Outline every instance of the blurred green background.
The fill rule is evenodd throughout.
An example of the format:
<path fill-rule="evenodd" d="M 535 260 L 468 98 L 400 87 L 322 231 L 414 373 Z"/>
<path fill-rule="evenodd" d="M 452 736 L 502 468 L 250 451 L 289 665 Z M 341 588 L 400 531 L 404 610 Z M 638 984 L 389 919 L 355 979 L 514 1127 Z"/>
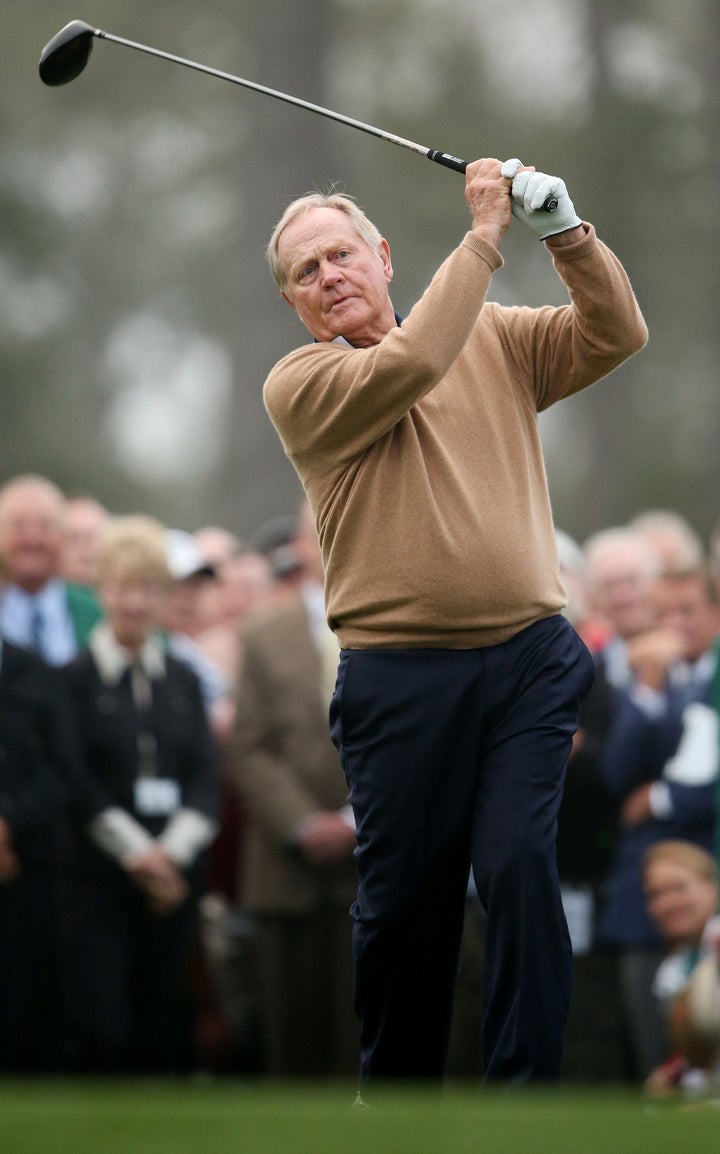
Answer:
<path fill-rule="evenodd" d="M 652 333 L 647 349 L 602 384 L 541 417 L 556 522 L 578 538 L 653 505 L 676 507 L 706 538 L 720 513 L 717 446 L 720 442 L 718 289 L 720 4 L 711 0 L 432 0 L 206 0 L 201 6 L 170 0 L 86 0 L 84 11 L 54 0 L 5 0 L 0 97 L 0 371 L 0 480 L 22 470 L 41 470 L 67 490 L 91 490 L 115 512 L 145 509 L 188 530 L 212 521 L 246 535 L 265 519 L 293 509 L 300 491 L 262 408 L 261 386 L 271 364 L 306 335 L 274 291 L 262 255 L 271 227 L 291 197 L 334 181 L 355 195 L 392 243 L 395 308 L 405 313 L 467 226 L 462 177 L 372 137 L 229 84 L 97 40 L 87 72 L 67 88 L 46 89 L 36 74 L 41 47 L 72 18 L 265 84 L 464 158 L 515 156 L 564 177 L 580 214 L 594 223 L 628 268 Z M 491 285 L 495 300 L 534 304 L 564 300 L 543 248 L 516 224 L 504 243 L 505 266 Z"/>

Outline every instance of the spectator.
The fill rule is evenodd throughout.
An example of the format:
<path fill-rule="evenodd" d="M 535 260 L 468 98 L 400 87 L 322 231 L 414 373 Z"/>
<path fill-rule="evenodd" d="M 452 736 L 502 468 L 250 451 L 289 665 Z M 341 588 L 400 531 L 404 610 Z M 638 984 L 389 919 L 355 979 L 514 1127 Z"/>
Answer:
<path fill-rule="evenodd" d="M 59 565 L 59 574 L 65 581 L 94 588 L 96 581 L 96 555 L 102 533 L 110 518 L 110 512 L 92 495 L 76 494 L 65 498 L 63 521 L 63 541 Z"/>
<path fill-rule="evenodd" d="M 217 788 L 215 753 L 196 675 L 164 650 L 153 630 L 168 575 L 163 528 L 147 517 L 118 518 L 105 532 L 98 557 L 98 585 L 107 620 L 93 630 L 88 647 L 62 671 L 81 754 L 71 799 L 77 832 L 75 889 L 77 997 L 75 1011 L 81 1065 L 89 1070 L 180 1071 L 188 1066 L 190 1042 L 190 965 L 194 955 L 197 898 L 202 890 L 201 852 L 214 837 Z"/>
<path fill-rule="evenodd" d="M 628 686 L 632 677 L 627 655 L 627 644 L 635 636 L 648 630 L 653 622 L 653 607 L 652 592 L 661 567 L 656 553 L 636 531 L 625 527 L 612 527 L 594 534 L 585 543 L 587 595 L 592 609 L 606 625 L 611 636 L 601 651 L 599 664 L 604 675 L 613 687 L 620 689 Z"/>
<path fill-rule="evenodd" d="M 712 856 L 692 843 L 669 840 L 660 842 L 648 850 L 643 860 L 643 884 L 648 908 L 664 942 L 671 949 L 657 971 L 653 988 L 662 1005 L 667 1025 L 671 1054 L 664 1062 L 653 1070 L 646 1081 L 646 1090 L 651 1096 L 662 1097 L 683 1093 L 692 1096 L 720 1088 L 720 919 L 718 912 L 720 889 L 717 864 Z"/>
<path fill-rule="evenodd" d="M 611 527 L 595 533 L 585 543 L 584 594 L 590 616 L 607 635 L 595 654 L 595 683 L 580 707 L 580 723 L 569 762 L 559 819 L 558 862 L 575 957 L 575 983 L 566 1037 L 563 1073 L 578 1080 L 617 1079 L 634 1075 L 616 957 L 606 944 L 598 940 L 597 919 L 617 834 L 619 802 L 606 788 L 600 762 L 621 693 L 633 680 L 626 649 L 634 636 L 650 628 L 654 615 L 652 594 L 659 567 L 658 557 L 638 533 L 626 527 Z"/>
<path fill-rule="evenodd" d="M 641 861 L 647 848 L 667 838 L 693 841 L 708 851 L 712 850 L 715 819 L 714 791 L 718 772 L 718 718 L 710 704 L 710 691 L 716 667 L 715 645 L 720 619 L 714 593 L 704 569 L 679 574 L 666 573 L 656 583 L 654 598 L 657 628 L 634 638 L 627 649 L 635 680 L 620 700 L 602 755 L 601 770 L 606 787 L 619 804 L 620 828 L 598 926 L 599 939 L 617 951 L 625 1010 L 634 1049 L 636 1074 L 644 1079 L 663 1059 L 665 1041 L 655 1006 L 648 993 L 661 956 L 658 930 L 646 910 L 642 887 Z"/>
<path fill-rule="evenodd" d="M 264 554 L 244 546 L 239 552 L 228 557 L 218 565 L 216 581 L 205 583 L 203 617 L 206 625 L 195 639 L 203 652 L 222 672 L 234 691 L 237 685 L 242 663 L 241 640 L 241 627 L 247 616 L 266 603 L 274 596 L 275 584 L 270 564 Z"/>
<path fill-rule="evenodd" d="M 22 648 L 34 650 L 51 665 L 59 665 L 71 659 L 86 642 L 90 631 L 99 619 L 100 609 L 92 592 L 84 587 L 66 582 L 60 576 L 65 502 L 63 494 L 51 481 L 38 475 L 26 474 L 11 479 L 0 491 L 0 549 L 4 556 L 8 574 L 8 582 L 0 603 L 0 632 L 6 639 Z"/>
<path fill-rule="evenodd" d="M 302 573 L 302 583 L 275 605 L 248 619 L 243 632 L 244 664 L 239 693 L 234 770 L 247 815 L 242 872 L 241 906 L 256 915 L 261 1036 L 266 1072 L 277 1076 L 354 1075 L 360 1055 L 352 1009 L 352 965 L 349 907 L 355 884 L 352 855 L 355 844 L 354 824 L 346 806 L 347 787 L 328 730 L 327 716 L 340 652 L 324 617 L 322 564 L 312 516 L 305 505 L 290 546 Z"/>
<path fill-rule="evenodd" d="M 216 580 L 204 582 L 200 606 L 198 629 L 198 636 L 215 627 L 224 618 L 223 592 L 220 581 L 220 576 L 224 565 L 244 551 L 241 539 L 231 532 L 218 526 L 205 526 L 195 531 L 192 535 L 201 557 L 212 569 Z"/>
<path fill-rule="evenodd" d="M 65 801 L 63 786 L 72 752 L 56 674 L 37 656 L 0 639 L 0 1072 L 13 1074 L 58 1072 L 64 1058 L 58 878 L 59 836 Z M 0 556 L 0 590 L 6 573 Z"/>
<path fill-rule="evenodd" d="M 250 957 L 250 925 L 243 913 L 236 914 L 239 880 L 238 863 L 242 854 L 244 813 L 233 782 L 231 740 L 241 662 L 241 628 L 244 618 L 268 597 L 274 585 L 269 564 L 263 555 L 253 552 L 235 535 L 217 526 L 198 530 L 193 536 L 202 556 L 215 570 L 215 579 L 202 581 L 197 616 L 198 630 L 192 638 L 204 660 L 223 677 L 226 689 L 223 699 L 223 724 L 214 728 L 220 739 L 220 794 L 218 834 L 208 852 L 208 891 L 201 903 L 201 950 L 205 997 L 197 1032 L 206 1040 L 203 1046 L 205 1064 L 215 1070 L 256 1069 L 258 1060 L 252 983 L 249 979 Z"/>
<path fill-rule="evenodd" d="M 608 869 L 617 825 L 617 808 L 604 789 L 599 770 L 600 752 L 612 718 L 615 693 L 603 671 L 602 650 L 611 635 L 608 622 L 595 616 L 588 593 L 588 566 L 584 551 L 567 534 L 557 533 L 561 577 L 570 597 L 565 612 L 595 655 L 598 668 L 594 685 L 580 707 L 580 726 L 575 736 L 567 770 L 558 823 L 557 856 L 563 903 L 570 933 L 574 959 L 574 983 L 563 1056 L 563 1077 L 584 1083 L 597 1080 L 618 1081 L 627 1067 L 625 1033 L 614 959 L 596 942 L 595 921 L 600 891 Z"/>
<path fill-rule="evenodd" d="M 289 591 L 297 588 L 303 582 L 303 571 L 302 562 L 296 551 L 296 545 L 298 524 L 296 515 L 276 517 L 262 525 L 253 536 L 251 548 L 266 559 L 270 567 L 272 577 L 278 592 Z"/>
<path fill-rule="evenodd" d="M 584 550 L 569 534 L 557 528 L 555 532 L 560 575 L 568 595 L 568 601 L 563 612 L 593 654 L 610 639 L 611 634 L 608 624 L 596 616 L 591 608 L 587 585 L 587 561 Z"/>
<path fill-rule="evenodd" d="M 617 802 L 605 789 L 599 763 L 620 692 L 630 686 L 633 677 L 627 650 L 633 638 L 648 631 L 654 622 L 655 608 L 653 593 L 659 568 L 656 555 L 638 534 L 628 528 L 608 528 L 589 538 L 584 547 L 586 565 L 583 591 L 591 615 L 604 624 L 607 639 L 595 654 L 596 675 L 592 689 L 580 707 L 580 726 L 574 742 L 560 819 L 559 852 L 566 881 L 591 885 L 593 911 L 597 906 L 598 890 L 609 867 L 616 832 Z M 594 941 L 594 914 L 588 913 L 589 938 Z"/>
<path fill-rule="evenodd" d="M 230 531 L 220 526 L 210 525 L 202 527 L 194 532 L 193 536 L 203 558 L 217 571 L 223 563 L 240 553 L 242 549 L 242 540 Z"/>
<path fill-rule="evenodd" d="M 202 603 L 203 588 L 216 577 L 215 567 L 205 560 L 192 535 L 181 530 L 171 529 L 165 532 L 168 567 L 171 579 L 166 588 L 159 614 L 159 622 L 166 633 L 169 652 L 190 666 L 198 676 L 213 733 L 219 742 L 224 743 L 229 739 L 234 719 L 234 706 L 230 683 L 218 666 L 204 653 L 197 639 L 203 628 Z"/>

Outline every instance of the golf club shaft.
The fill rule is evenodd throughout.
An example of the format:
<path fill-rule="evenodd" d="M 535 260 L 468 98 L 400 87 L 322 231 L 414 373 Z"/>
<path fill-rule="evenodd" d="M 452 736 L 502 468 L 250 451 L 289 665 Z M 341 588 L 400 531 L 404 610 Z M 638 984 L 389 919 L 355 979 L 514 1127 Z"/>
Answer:
<path fill-rule="evenodd" d="M 69 23 L 45 46 L 41 54 L 39 65 L 41 79 L 51 86 L 62 85 L 76 78 L 84 70 L 89 58 L 94 38 L 103 39 L 232 83 L 304 109 L 356 129 L 424 156 L 438 164 L 462 173 L 466 172 L 467 162 L 456 156 L 429 148 L 355 119 L 268 87 L 200 63 L 97 29 L 83 21 L 76 20 Z M 549 194 L 542 208 L 548 212 L 554 212 L 559 204 L 557 198 Z"/>
<path fill-rule="evenodd" d="M 341 114 L 326 108 L 231 74 L 149 46 L 112 34 L 100 29 L 93 29 L 95 37 L 113 42 L 233 83 L 326 117 L 402 147 L 424 156 L 437 163 L 462 173 L 466 172 L 467 162 L 457 157 L 431 149 L 353 118 Z"/>

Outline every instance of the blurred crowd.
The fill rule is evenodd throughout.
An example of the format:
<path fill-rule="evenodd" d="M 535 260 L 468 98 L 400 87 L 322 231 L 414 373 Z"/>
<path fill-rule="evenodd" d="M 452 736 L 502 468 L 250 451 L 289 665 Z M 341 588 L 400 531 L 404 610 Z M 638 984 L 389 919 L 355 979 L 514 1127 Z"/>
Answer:
<path fill-rule="evenodd" d="M 47 477 L 23 474 L 0 487 L 0 1070 L 9 1073 L 240 1073 L 274 1077 L 351 1077 L 358 1068 L 358 1038 L 352 1011 L 353 816 L 326 721 L 339 650 L 324 618 L 322 562 L 312 518 L 306 505 L 259 527 L 247 540 L 218 525 L 183 531 L 146 514 L 117 515 L 88 493 L 65 494 Z M 565 1077 L 581 1082 L 634 1082 L 654 1094 L 694 1093 L 720 1084 L 720 945 L 716 827 L 720 749 L 720 524 L 709 543 L 672 510 L 650 510 L 579 542 L 557 531 L 559 564 L 569 597 L 566 613 L 596 659 L 596 683 L 583 704 L 558 829 L 558 866 L 575 960 L 575 989 L 566 1040 Z M 478 1035 L 482 1004 L 483 913 L 470 880 L 449 1073 L 457 1078 L 481 1076 Z"/>

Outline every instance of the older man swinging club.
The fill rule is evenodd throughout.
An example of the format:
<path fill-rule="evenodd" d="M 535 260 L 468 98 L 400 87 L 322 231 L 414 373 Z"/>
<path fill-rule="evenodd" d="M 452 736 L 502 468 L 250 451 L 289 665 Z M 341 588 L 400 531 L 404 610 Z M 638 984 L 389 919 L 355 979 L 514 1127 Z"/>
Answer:
<path fill-rule="evenodd" d="M 383 1079 L 441 1079 L 444 1072 L 469 867 L 487 915 L 483 1053 L 487 1078 L 520 1081 L 557 1077 L 572 981 L 571 954 L 555 866 L 556 817 L 579 704 L 593 681 L 593 661 L 566 619 L 537 420 L 538 412 L 596 382 L 644 345 L 648 333 L 623 267 L 574 210 L 563 181 L 510 161 L 483 158 L 467 166 L 465 191 L 472 225 L 401 324 L 388 294 L 393 272 L 389 245 L 350 197 L 314 193 L 288 205 L 270 240 L 267 257 L 282 294 L 315 340 L 281 359 L 264 384 L 266 407 L 311 502 L 324 554 L 327 616 L 342 648 L 330 718 L 332 737 L 340 751 L 356 819 L 358 891 L 354 907 L 355 1001 L 361 1024 L 361 1086 Z M 571 302 L 555 308 L 502 307 L 486 299 L 512 213 L 544 242 Z M 554 214 L 541 208 L 550 192 L 559 200 Z"/>

